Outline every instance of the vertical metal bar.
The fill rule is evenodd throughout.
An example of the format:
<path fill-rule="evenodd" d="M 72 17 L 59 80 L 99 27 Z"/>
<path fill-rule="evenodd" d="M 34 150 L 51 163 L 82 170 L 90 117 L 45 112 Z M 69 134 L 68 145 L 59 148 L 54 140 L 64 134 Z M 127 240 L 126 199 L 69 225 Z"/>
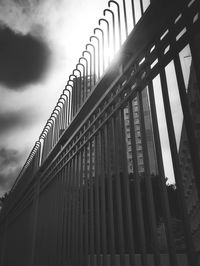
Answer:
<path fill-rule="evenodd" d="M 58 188 L 58 184 L 57 180 L 54 180 L 54 186 L 51 184 L 49 188 L 50 192 L 50 198 L 52 198 L 52 204 L 51 221 L 53 225 L 54 229 L 53 233 L 52 231 L 52 236 L 51 249 L 50 249 L 52 258 L 52 262 L 56 265 L 57 261 L 56 260 L 56 255 L 57 249 L 56 251 L 57 239 L 57 231 L 58 227 L 57 222 L 57 206 Z M 44 216 L 42 216 L 41 219 L 41 224 L 42 224 L 41 228 L 42 232 L 41 236 L 43 244 L 42 248 L 40 252 L 40 257 L 39 255 L 40 260 L 45 259 L 43 260 L 47 259 L 47 253 L 45 248 L 44 250 L 44 241 L 45 239 L 43 235 L 45 231 L 43 233 L 44 228 L 43 227 L 45 222 L 44 220 Z M 41 200 L 45 201 L 45 197 Z M 41 253 L 43 256 L 43 258 L 41 258 Z M 44 211 L 43 209 L 42 211 Z"/>
<path fill-rule="evenodd" d="M 80 76 L 79 79 L 78 94 L 78 111 L 80 109 L 81 105 L 81 94 L 82 82 L 82 78 L 81 71 L 77 69 L 75 69 L 79 72 Z"/>
<path fill-rule="evenodd" d="M 69 170 L 70 168 L 70 163 L 67 163 L 66 168 L 66 192 L 65 196 L 66 194 L 65 201 L 66 206 L 65 219 L 65 229 L 66 227 L 65 232 L 66 232 L 65 235 L 66 246 L 65 251 L 65 259 L 66 263 L 68 263 L 68 259 L 69 245 L 69 236 L 68 232 L 69 218 L 69 188 L 70 174 L 69 176 L 70 172 Z"/>
<path fill-rule="evenodd" d="M 58 186 L 57 193 L 57 202 L 56 206 L 57 212 L 57 236 L 56 253 L 56 265 L 59 265 L 59 261 L 60 257 L 59 259 L 60 251 L 60 239 L 61 241 L 60 236 L 61 236 L 60 231 L 61 228 L 60 223 L 61 204 L 60 203 L 61 193 L 60 188 L 61 190 L 61 173 L 60 171 L 57 175 L 57 181 L 58 185 L 57 188 Z"/>
<path fill-rule="evenodd" d="M 125 265 L 125 252 L 124 233 L 123 215 L 122 212 L 122 202 L 121 189 L 120 178 L 121 180 L 120 171 L 120 163 L 119 144 L 119 137 L 118 132 L 119 130 L 118 125 L 116 121 L 117 117 L 114 116 L 111 120 L 111 126 L 112 142 L 114 161 L 114 187 L 116 196 L 117 214 L 118 223 L 119 242 L 119 246 L 120 260 L 122 265 Z"/>
<path fill-rule="evenodd" d="M 55 195 L 56 185 L 49 187 L 49 192 L 46 199 L 50 201 L 51 211 L 51 215 L 50 213 L 50 209 L 49 207 L 47 212 L 48 217 L 51 217 L 51 221 L 50 222 L 52 227 L 55 227 L 55 199 L 56 199 Z M 38 235 L 38 239 L 37 243 L 43 243 L 43 247 L 41 244 L 42 248 L 38 248 L 38 258 L 39 262 L 41 260 L 40 255 L 41 257 L 41 253 L 45 253 L 45 255 L 47 255 L 46 252 L 43 252 L 44 247 L 43 236 L 43 232 L 44 220 L 43 213 L 41 202 L 39 203 L 39 207 L 40 213 L 39 211 L 40 225 L 40 230 Z M 53 263 L 55 263 L 55 245 L 54 247 L 56 240 L 55 242 L 55 237 L 56 229 L 52 232 L 51 237 L 51 241 L 52 239 L 49 249 L 50 253 L 50 257 Z M 42 199 L 42 194 L 41 196 L 41 200 L 45 200 L 44 199 L 44 198 Z M 42 212 L 42 216 L 41 214 Z"/>
<path fill-rule="evenodd" d="M 60 224 L 60 255 L 59 262 L 60 260 L 60 265 L 62 265 L 64 264 L 63 260 L 64 256 L 64 235 L 64 220 L 65 204 L 65 166 L 61 171 L 61 186 L 60 190 L 61 194 L 61 198 L 60 203 L 61 207 Z"/>
<path fill-rule="evenodd" d="M 93 76 L 94 81 L 93 79 L 93 85 L 97 84 L 96 83 L 96 75 L 95 77 L 96 73 L 96 50 L 94 45 L 90 43 L 86 45 L 86 49 L 89 47 L 87 46 L 91 46 L 93 50 L 93 72 L 94 78 Z M 92 59 L 92 54 L 91 57 Z M 91 87 L 90 90 L 92 89 Z M 92 75 L 92 73 L 90 74 Z M 92 78 L 92 76 L 90 77 Z"/>
<path fill-rule="evenodd" d="M 62 109 L 60 108 L 58 115 L 58 137 L 57 142 L 59 140 L 60 136 L 60 131 L 63 127 L 62 126 L 62 118 L 61 117 L 62 113 Z"/>
<path fill-rule="evenodd" d="M 191 235 L 191 231 L 187 213 L 185 200 L 184 197 L 184 190 L 182 182 L 181 174 L 179 165 L 179 161 L 177 151 L 176 141 L 175 136 L 171 111 L 169 99 L 167 83 L 165 71 L 164 69 L 161 69 L 160 74 L 161 83 L 165 112 L 167 125 L 169 137 L 171 151 L 173 166 L 174 168 L 175 178 L 178 190 L 178 193 L 180 201 L 180 205 L 183 218 L 184 231 L 186 243 L 188 258 L 190 264 L 191 262 L 191 265 L 197 265 L 196 254 L 195 254 L 192 240 Z"/>
<path fill-rule="evenodd" d="M 60 130 L 64 131 L 63 130 L 65 129 L 65 100 L 64 102 L 60 100 L 59 103 L 63 105 L 62 106 L 60 112 L 60 118 L 61 116 L 60 121 L 61 121 Z M 61 135 L 59 131 L 59 133 L 59 138 Z"/>
<path fill-rule="evenodd" d="M 75 228 L 74 235 L 74 265 L 77 265 L 78 261 L 78 255 L 79 257 L 78 250 L 78 203 L 79 205 L 78 198 L 79 191 L 78 182 L 78 162 L 79 156 L 78 152 L 75 156 L 74 161 L 75 159 L 75 168 L 74 185 L 74 230 Z"/>
<path fill-rule="evenodd" d="M 60 109 L 57 115 L 57 119 L 58 123 L 57 128 L 57 138 L 56 143 L 57 143 L 59 139 L 59 135 L 61 127 L 61 115 L 60 117 L 61 113 L 61 109 Z"/>
<path fill-rule="evenodd" d="M 170 212 L 168 197 L 166 187 L 165 175 L 162 157 L 162 153 L 160 140 L 158 124 L 157 117 L 155 102 L 153 86 L 152 81 L 150 81 L 148 85 L 149 87 L 149 96 L 151 109 L 152 121 L 153 126 L 154 136 L 157 158 L 158 172 L 160 176 L 159 177 L 160 188 L 161 202 L 163 209 L 164 218 L 166 227 L 166 235 L 168 244 L 169 254 L 171 265 L 176 266 L 177 266 L 177 261 L 175 244 L 174 242 L 172 228 L 172 221 L 171 217 Z M 162 134 L 161 131 L 160 134 Z"/>
<path fill-rule="evenodd" d="M 71 221 L 72 203 L 71 204 L 72 194 L 72 178 L 73 180 L 72 173 L 72 159 L 68 164 L 68 194 L 68 209 L 67 216 L 68 214 L 67 229 L 67 261 L 69 265 L 71 262 L 71 253 L 72 249 L 71 244 L 71 225 L 72 227 Z"/>
<path fill-rule="evenodd" d="M 69 236 L 70 240 L 70 251 L 69 255 L 71 264 L 75 263 L 74 262 L 74 244 L 74 176 L 75 166 L 74 164 L 75 162 L 73 157 L 71 160 L 71 174 L 70 191 L 70 229 L 71 227 Z"/>
<path fill-rule="evenodd" d="M 107 51 L 109 51 L 110 41 L 110 31 L 109 27 L 110 29 L 109 22 L 105 19 L 99 19 L 98 23 L 99 23 L 100 26 L 102 20 L 103 21 L 106 23 L 107 27 Z M 110 58 L 108 54 L 107 59 L 107 63 L 109 66 L 110 60 Z"/>
<path fill-rule="evenodd" d="M 89 89 L 91 92 L 92 84 L 92 78 L 91 80 L 92 76 L 92 56 L 91 52 L 87 51 L 85 51 L 81 54 L 84 56 L 84 53 L 88 53 L 90 58 L 89 65 L 90 65 L 90 69 L 89 74 L 90 72 L 89 76 L 90 86 L 89 84 Z M 87 98 L 88 94 L 88 85 L 87 88 L 85 98 Z"/>
<path fill-rule="evenodd" d="M 97 60 L 98 72 L 96 73 L 98 73 L 97 77 L 97 81 L 100 77 L 100 46 L 99 42 L 100 44 L 99 38 L 95 36 L 91 36 L 90 39 L 91 42 L 92 38 L 95 38 L 97 41 L 97 52 L 98 52 L 97 56 Z M 96 53 L 93 55 L 96 56 Z"/>
<path fill-rule="evenodd" d="M 155 211 L 153 197 L 151 178 L 149 166 L 148 150 L 146 140 L 145 128 L 144 117 L 144 113 L 142 100 L 142 96 L 141 92 L 138 93 L 139 103 L 139 112 L 140 116 L 142 143 L 144 160 L 145 174 L 145 190 L 147 198 L 148 211 L 150 224 L 151 236 L 151 241 L 152 239 L 154 257 L 156 266 L 160 266 L 161 264 L 160 260 L 160 256 L 157 239 L 156 226 Z"/>
<path fill-rule="evenodd" d="M 66 166 L 66 197 L 65 202 L 66 200 L 66 210 L 65 215 L 66 219 L 65 226 L 66 230 L 65 228 L 66 233 L 65 236 L 66 242 L 65 259 L 68 264 L 69 262 L 69 248 L 70 238 L 69 234 L 70 218 L 70 182 L 71 178 L 70 174 L 71 164 L 69 161 Z"/>
<path fill-rule="evenodd" d="M 53 128 L 52 141 L 51 147 L 53 148 L 54 146 L 55 140 L 56 130 L 55 126 L 56 126 L 55 122 L 56 124 L 55 118 L 53 118 L 53 122 L 54 120 L 53 124 Z M 48 148 L 47 146 L 47 148 L 47 155 L 49 151 Z"/>
<path fill-rule="evenodd" d="M 52 135 L 49 133 L 51 133 L 50 129 L 51 130 L 50 128 L 47 134 L 46 132 L 45 141 L 44 152 L 45 150 L 44 154 L 45 156 L 44 161 L 46 157 L 46 154 L 48 154 L 48 150 L 52 149 L 49 147 L 51 147 L 51 143 L 52 139 L 51 140 Z"/>
<path fill-rule="evenodd" d="M 125 236 L 127 238 L 128 242 L 128 251 L 130 255 L 130 264 L 134 266 L 135 264 L 136 266 L 135 255 L 135 250 L 133 236 L 133 230 L 132 225 L 133 225 L 131 209 L 130 193 L 129 186 L 129 181 L 127 165 L 127 156 L 126 145 L 125 128 L 124 113 L 124 109 L 121 109 L 119 115 L 119 134 L 121 154 L 122 162 L 123 180 L 124 186 L 124 192 L 125 200 L 124 198 L 125 204 L 125 209 L 127 221 L 127 224 L 124 226 L 127 226 L 129 234 Z"/>
<path fill-rule="evenodd" d="M 102 36 L 102 45 L 101 49 L 102 53 L 101 57 L 102 59 L 102 71 L 104 74 L 105 66 L 105 60 L 104 56 L 105 58 L 104 51 L 104 46 L 105 48 L 104 39 L 104 31 L 103 30 L 99 28 L 95 28 L 94 30 L 94 34 L 96 34 L 96 30 L 99 30 L 101 32 Z"/>
<path fill-rule="evenodd" d="M 119 35 L 119 46 L 123 45 L 122 44 L 121 37 L 121 22 L 120 13 L 120 9 L 119 5 L 116 1 L 110 0 L 108 3 L 109 8 L 110 6 L 110 4 L 113 3 L 117 6 L 118 17 L 118 21 Z"/>
<path fill-rule="evenodd" d="M 39 147 L 38 147 L 36 152 L 35 153 L 33 160 L 33 169 L 32 174 L 33 176 L 38 167 L 38 151 Z"/>
<path fill-rule="evenodd" d="M 75 186 L 76 198 L 76 208 L 75 213 L 76 211 L 75 224 L 75 258 L 75 265 L 78 265 L 79 261 L 80 252 L 79 249 L 79 222 L 80 204 L 80 185 L 79 187 L 80 181 L 79 182 L 80 176 L 79 165 L 80 155 L 78 151 L 76 158 L 77 156 L 76 169 L 76 182 Z"/>
<path fill-rule="evenodd" d="M 59 134 L 58 135 L 60 140 L 61 132 L 62 130 L 63 132 L 64 126 L 63 119 L 64 121 L 63 117 L 63 102 L 61 102 L 62 106 L 62 107 L 60 107 L 59 117 L 60 121 Z"/>
<path fill-rule="evenodd" d="M 55 122 L 54 133 L 53 146 L 54 147 L 57 142 L 58 128 L 58 124 L 57 115 L 55 118 Z"/>
<path fill-rule="evenodd" d="M 85 79 L 86 81 L 85 72 L 85 66 L 81 63 L 79 63 L 75 66 L 78 68 L 79 65 L 82 66 L 83 70 L 83 73 L 77 69 L 78 70 L 80 74 L 80 83 L 79 81 L 80 85 L 79 98 L 79 107 L 81 107 L 84 102 L 84 100 L 82 96 L 83 94 L 84 96 L 85 84 Z"/>
<path fill-rule="evenodd" d="M 44 161 L 46 160 L 48 153 L 48 149 L 49 151 L 48 146 L 49 146 L 48 143 L 48 132 L 45 137 L 45 150 L 44 157 Z M 53 139 L 53 132 L 52 134 L 52 141 Z M 54 127 L 53 130 L 54 132 Z M 51 146 L 52 148 L 52 145 Z"/>
<path fill-rule="evenodd" d="M 62 97 L 66 97 L 64 102 L 63 105 L 63 126 L 64 130 L 67 128 L 68 124 L 68 117 L 69 113 L 68 115 L 69 109 L 69 99 L 67 95 L 66 95 Z"/>
<path fill-rule="evenodd" d="M 71 196 L 72 197 L 71 201 L 71 205 L 72 211 L 71 209 L 72 214 L 71 225 L 71 245 L 72 247 L 71 252 L 72 260 L 72 264 L 75 265 L 75 247 L 76 249 L 75 234 L 76 230 L 75 225 L 75 221 L 76 205 L 76 194 L 75 190 L 76 172 L 77 172 L 76 165 L 76 156 L 77 158 L 76 154 L 71 160 L 72 160 L 72 165 L 73 170 L 72 179 Z"/>
<path fill-rule="evenodd" d="M 123 0 L 123 4 L 124 14 L 125 28 L 125 29 L 126 39 L 128 35 L 128 31 L 127 20 L 126 7 L 125 0 Z"/>
<path fill-rule="evenodd" d="M 67 204 L 66 199 L 67 199 L 66 195 L 67 187 L 67 168 L 65 164 L 63 175 L 63 197 L 62 201 L 63 207 L 62 222 L 63 220 L 62 227 L 62 240 L 61 247 L 62 245 L 62 250 L 61 257 L 62 255 L 61 261 L 61 265 L 64 266 L 66 263 L 66 215 L 67 207 L 66 209 Z"/>
<path fill-rule="evenodd" d="M 84 249 L 85 253 L 84 256 L 84 260 L 83 264 L 84 266 L 88 266 L 89 254 L 89 248 L 88 250 L 89 242 L 88 225 L 88 177 L 87 164 L 88 156 L 87 145 L 85 145 L 84 150 L 85 155 L 84 170 L 85 174 L 84 172 Z"/>
<path fill-rule="evenodd" d="M 45 160 L 46 156 L 46 135 L 43 139 L 43 147 L 42 160 L 42 164 Z"/>
<path fill-rule="evenodd" d="M 70 113 L 71 113 L 70 109 L 70 105 L 69 98 L 67 98 L 67 101 L 65 103 L 65 121 L 64 119 L 65 123 L 65 130 L 67 128 L 70 122 Z"/>
<path fill-rule="evenodd" d="M 49 141 L 46 153 L 47 155 L 48 151 L 50 151 L 51 150 L 53 146 L 53 142 L 54 130 L 54 122 L 53 122 L 51 127 L 51 131 L 49 131 Z"/>
<path fill-rule="evenodd" d="M 54 146 L 55 146 L 58 140 L 59 128 L 59 122 L 58 118 L 59 120 L 59 116 L 57 113 L 55 120 L 55 133 Z"/>
<path fill-rule="evenodd" d="M 46 159 L 49 149 L 49 144 L 48 141 L 49 143 L 48 136 L 49 138 L 48 134 L 48 132 L 45 137 L 45 147 L 44 160 Z"/>
<path fill-rule="evenodd" d="M 36 169 L 37 171 L 40 166 L 40 161 L 41 147 L 41 142 L 39 148 L 38 146 L 37 155 L 37 164 Z M 36 171 L 35 170 L 35 172 L 36 172 Z"/>
<path fill-rule="evenodd" d="M 8 237 L 7 236 L 8 224 L 7 226 L 8 221 L 6 219 L 6 222 L 5 220 L 3 225 L 1 221 L 1 228 L 4 228 L 2 229 L 3 233 L 3 238 L 1 240 L 1 254 L 0 261 L 0 265 L 3 266 L 5 265 L 5 257 L 7 256 L 5 256 L 7 241 Z"/>
<path fill-rule="evenodd" d="M 145 14 L 144 13 L 143 4 L 143 0 L 140 0 L 140 3 L 141 15 Z"/>
<path fill-rule="evenodd" d="M 80 217 L 79 228 L 80 234 L 79 232 L 80 237 L 80 241 L 79 239 L 80 244 L 79 265 L 80 266 L 82 265 L 83 261 L 83 247 L 84 233 L 83 228 L 84 230 L 83 222 L 84 224 L 83 209 L 83 162 L 84 164 L 83 157 L 84 152 L 85 151 L 81 150 L 80 155 L 80 163 L 79 167 L 80 171 Z"/>
<path fill-rule="evenodd" d="M 60 112 L 60 122 L 61 120 L 60 125 L 60 130 L 62 130 L 63 131 L 65 127 L 65 115 L 64 108 L 64 104 L 65 103 L 61 102 L 62 106 Z M 59 131 L 59 139 L 61 135 Z"/>
<path fill-rule="evenodd" d="M 80 104 L 79 99 L 80 101 L 79 93 L 80 89 L 80 85 L 81 73 L 80 76 L 75 77 L 77 78 L 76 96 L 77 103 L 76 108 L 76 114 L 78 112 Z"/>
<path fill-rule="evenodd" d="M 72 98 L 73 86 L 68 83 L 71 81 L 74 85 L 74 82 L 72 80 L 68 80 L 67 85 L 66 84 L 64 91 L 63 89 L 63 94 L 66 98 L 67 107 L 66 112 L 67 119 L 66 126 L 68 126 L 71 121 L 72 117 Z M 71 89 L 71 90 L 67 88 L 68 87 L 72 88 Z M 67 97 L 66 92 L 68 92 L 68 96 Z"/>
<path fill-rule="evenodd" d="M 109 9 L 105 9 L 103 12 L 104 16 L 105 16 L 106 11 L 110 13 L 112 16 L 113 31 L 113 49 L 115 53 L 116 51 L 116 46 L 115 39 L 116 41 L 115 34 L 115 25 L 114 12 L 113 11 Z"/>
<path fill-rule="evenodd" d="M 94 193 L 93 192 L 94 188 L 94 184 L 93 167 L 93 157 L 92 159 L 93 154 L 92 145 L 93 141 L 91 140 L 89 143 L 89 180 L 89 201 L 90 219 L 90 224 L 89 222 L 90 228 L 89 226 L 90 234 L 90 248 L 91 264 L 89 265 L 93 266 L 94 264 L 94 253 L 95 255 L 94 246 L 95 242 L 94 241 L 94 201 L 93 197 Z"/>
<path fill-rule="evenodd" d="M 111 166 L 111 152 L 112 154 L 111 142 L 110 129 L 108 124 L 106 124 L 104 129 L 105 139 L 105 156 L 106 170 L 107 190 L 107 195 L 108 215 L 108 231 L 110 235 L 110 237 L 108 237 L 108 246 L 110 251 L 111 257 L 111 265 L 113 265 L 113 266 L 117 263 L 116 260 L 115 240 L 114 223 L 113 203 L 113 190 Z"/>
<path fill-rule="evenodd" d="M 56 249 L 56 265 L 60 265 L 60 260 L 61 256 L 60 251 L 61 253 L 61 244 L 60 246 L 62 232 L 61 231 L 62 228 L 61 223 L 61 217 L 62 203 L 61 199 L 62 193 L 61 187 L 62 189 L 62 174 L 60 171 L 55 178 L 56 179 L 57 179 L 58 186 L 57 193 L 57 202 L 56 206 L 57 212 L 57 217 L 56 221 L 57 225 L 57 241 L 55 251 Z"/>
<path fill-rule="evenodd" d="M 70 212 L 71 217 L 70 221 L 71 225 L 70 238 L 71 247 L 70 252 L 72 266 L 74 263 L 74 257 L 75 241 L 74 237 L 75 231 L 74 216 L 75 202 L 74 204 L 75 198 L 74 186 L 75 174 L 75 157 L 71 158 L 72 163 L 71 166 L 71 183 L 70 196 L 71 214 Z M 73 154 L 73 151 L 72 152 Z"/>
<path fill-rule="evenodd" d="M 174 63 L 177 79 L 178 86 L 182 109 L 184 117 L 184 121 L 187 134 L 187 136 L 190 148 L 190 154 L 191 156 L 194 169 L 196 185 L 197 185 L 197 189 L 199 197 L 200 199 L 200 181 L 198 177 L 200 172 L 200 167 L 199 162 L 200 162 L 198 150 L 195 136 L 194 129 L 188 103 L 186 91 L 183 76 L 182 70 L 179 57 L 178 55 L 175 55 L 174 59 Z"/>
<path fill-rule="evenodd" d="M 56 176 L 54 176 L 54 200 L 55 198 L 54 203 L 55 212 L 53 217 L 54 219 L 54 231 L 55 235 L 54 248 L 54 262 L 56 266 L 58 262 L 58 255 L 59 237 L 59 206 L 59 199 L 60 195 L 59 190 L 60 186 L 59 181 L 60 173 Z"/>
<path fill-rule="evenodd" d="M 73 119 L 75 111 L 75 83 L 73 80 L 73 85 L 72 89 L 73 87 L 72 91 L 72 95 L 71 102 L 72 100 L 71 107 L 71 119 Z"/>
<path fill-rule="evenodd" d="M 35 183 L 35 188 L 33 204 L 33 220 L 32 237 L 32 242 L 31 259 L 31 266 L 34 266 L 35 254 L 36 238 L 37 227 L 38 211 L 39 196 L 40 184 L 40 178 L 38 177 Z"/>
<path fill-rule="evenodd" d="M 99 180 L 100 198 L 100 206 L 101 216 L 102 242 L 102 249 L 103 261 L 103 265 L 107 265 L 107 232 L 106 215 L 105 188 L 105 155 L 104 150 L 105 152 L 104 142 L 104 138 L 103 131 L 101 131 L 99 132 L 100 136 L 99 140 L 100 152 L 100 173 Z"/>
<path fill-rule="evenodd" d="M 85 73 L 89 70 L 86 69 L 87 65 L 86 64 L 86 68 L 83 64 L 81 64 L 83 68 L 83 76 L 81 90 L 81 104 L 83 105 L 85 101 L 85 99 L 84 94 L 87 89 L 87 81 L 88 75 Z M 87 61 L 86 62 L 87 64 Z"/>
<path fill-rule="evenodd" d="M 40 160 L 40 164 L 41 166 L 43 162 L 44 152 L 44 138 L 43 137 L 41 138 L 40 136 L 41 148 Z"/>
<path fill-rule="evenodd" d="M 84 84 L 83 89 L 83 102 L 84 104 L 87 95 L 88 85 L 88 60 L 84 57 L 80 57 L 79 59 L 79 63 L 81 59 L 85 61 L 84 73 L 84 77 L 83 84 Z M 84 65 L 82 64 L 81 64 L 82 66 Z"/>
<path fill-rule="evenodd" d="M 56 144 L 59 139 L 60 132 L 61 126 L 61 109 L 58 111 L 57 118 L 58 123 L 57 128 L 57 139 Z M 56 110 L 58 110 L 57 108 Z"/>
<path fill-rule="evenodd" d="M 131 0 L 132 6 L 132 10 L 133 24 L 133 28 L 135 26 L 136 22 L 135 17 L 135 13 L 134 0 Z"/>
<path fill-rule="evenodd" d="M 99 175 L 100 169 L 99 154 L 100 150 L 98 138 L 100 137 L 97 135 L 96 134 L 94 139 L 95 143 L 95 183 L 94 192 L 95 192 L 94 196 L 95 214 L 95 238 L 96 256 L 97 266 L 101 265 L 100 264 L 100 253 L 101 241 L 100 234 L 101 236 L 100 227 L 100 212 L 99 193 Z"/>
<path fill-rule="evenodd" d="M 143 266 L 147 266 L 146 242 L 145 235 L 144 223 L 144 219 L 142 207 L 141 194 L 140 184 L 139 182 L 140 178 L 138 170 L 137 157 L 137 153 L 136 155 L 137 149 L 136 144 L 135 133 L 135 129 L 133 111 L 133 106 L 131 101 L 129 101 L 128 104 L 128 108 L 130 116 L 129 115 L 130 126 L 131 146 L 132 156 L 133 160 L 133 164 L 134 176 L 135 176 L 134 181 L 135 183 L 134 188 L 135 200 L 136 212 L 136 216 L 133 218 L 137 219 L 137 223 L 139 232 L 140 248 L 142 263 Z"/>
<path fill-rule="evenodd" d="M 74 81 L 73 84 L 73 95 L 72 93 L 74 100 L 72 105 L 73 109 L 73 118 L 76 114 L 77 104 L 77 77 L 75 76 L 73 80 Z"/>
<path fill-rule="evenodd" d="M 55 226 L 55 215 L 54 211 L 55 193 L 55 186 L 51 185 L 50 185 L 47 192 L 47 189 L 46 191 L 46 195 L 43 195 L 44 191 L 42 192 L 41 190 L 41 201 L 44 201 L 46 206 L 45 211 L 41 209 L 41 202 L 39 202 L 39 208 L 40 212 L 38 216 L 40 220 L 40 230 L 38 236 L 38 240 L 37 244 L 42 242 L 44 237 L 43 236 L 43 231 L 45 227 L 46 229 L 46 223 L 44 226 L 45 221 L 44 217 L 48 216 L 48 224 L 49 228 L 54 228 Z M 40 253 L 45 253 L 45 254 L 47 261 L 54 261 L 55 241 L 54 237 L 55 235 L 56 230 L 54 230 L 50 232 L 45 236 L 48 236 L 50 241 L 45 243 L 46 244 L 45 246 L 48 245 L 48 250 L 44 247 L 44 242 L 42 248 L 39 252 L 38 259 L 42 261 L 43 259 L 40 258 Z M 40 263 L 36 262 L 35 264 L 36 266 Z M 41 247 L 38 247 L 38 250 L 40 250 Z M 40 245 L 41 244 L 37 245 L 40 246 Z M 42 190 L 42 185 L 41 188 Z"/>
<path fill-rule="evenodd" d="M 77 97 L 76 95 L 77 99 L 77 105 L 76 114 L 78 112 L 80 105 L 80 95 L 81 81 L 81 72 L 77 69 L 75 69 L 79 72 L 80 76 L 77 76 Z"/>
<path fill-rule="evenodd" d="M 63 111 L 63 129 L 65 130 L 68 124 L 67 118 L 67 114 L 68 108 L 66 99 L 69 99 L 67 98 L 66 98 L 63 104 L 63 109 L 62 107 Z M 67 97 L 66 94 L 65 96 Z"/>
<path fill-rule="evenodd" d="M 35 263 L 32 265 L 37 265 L 38 261 L 39 263 L 40 250 L 42 247 L 42 245 L 41 245 L 39 250 L 39 247 L 37 245 L 38 243 L 42 243 L 41 238 L 41 230 L 42 218 L 40 214 L 41 212 L 41 207 L 39 203 L 38 206 L 38 215 L 36 231 L 35 242 L 35 248 L 33 262 Z M 51 200 L 51 204 L 52 206 L 52 202 Z"/>

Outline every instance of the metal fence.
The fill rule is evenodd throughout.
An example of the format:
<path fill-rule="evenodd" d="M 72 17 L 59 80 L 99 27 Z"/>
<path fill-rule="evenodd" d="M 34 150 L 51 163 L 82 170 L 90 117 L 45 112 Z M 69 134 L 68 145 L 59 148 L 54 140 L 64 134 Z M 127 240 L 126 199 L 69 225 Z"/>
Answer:
<path fill-rule="evenodd" d="M 95 28 L 94 33 L 101 32 L 101 39 L 95 35 L 89 40 L 96 39 L 96 44 L 87 45 L 52 114 L 11 191 L 0 216 L 0 266 L 29 265 L 80 265 L 159 266 L 198 265 L 200 246 L 200 206 L 199 201 L 200 185 L 199 181 L 200 165 L 200 48 L 199 0 L 177 1 L 130 1 L 130 13 L 127 1 L 109 1 L 109 9 L 104 9 L 104 18 L 99 20 L 99 26 L 104 22 L 106 28 Z M 109 47 L 114 49 L 120 48 L 110 63 L 110 58 L 105 56 Z M 117 16 L 111 8 L 111 4 L 117 7 Z M 129 24 L 130 17 L 134 27 L 131 32 Z M 111 22 L 106 17 L 106 13 L 111 13 Z M 88 46 L 92 47 L 93 52 L 89 51 Z"/>

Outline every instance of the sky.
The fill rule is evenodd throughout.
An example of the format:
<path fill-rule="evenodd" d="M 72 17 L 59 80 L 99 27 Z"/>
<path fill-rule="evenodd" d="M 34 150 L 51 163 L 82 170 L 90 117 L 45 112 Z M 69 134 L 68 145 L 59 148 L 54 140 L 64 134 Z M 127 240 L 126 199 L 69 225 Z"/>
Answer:
<path fill-rule="evenodd" d="M 85 44 L 89 42 L 89 37 L 93 34 L 93 30 L 98 24 L 98 19 L 103 17 L 103 11 L 107 6 L 107 0 L 1 0 L 0 3 L 0 197 L 9 190 L 26 160 L 31 150 L 38 138 L 60 95 L 82 52 L 85 48 Z"/>

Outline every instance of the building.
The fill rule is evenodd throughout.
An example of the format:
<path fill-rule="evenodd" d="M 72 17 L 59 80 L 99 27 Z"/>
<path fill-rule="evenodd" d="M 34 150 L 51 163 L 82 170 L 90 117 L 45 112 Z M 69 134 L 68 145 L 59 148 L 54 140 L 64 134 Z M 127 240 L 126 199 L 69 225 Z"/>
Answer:
<path fill-rule="evenodd" d="M 147 143 L 148 155 L 149 161 L 150 173 L 155 175 L 157 173 L 157 169 L 155 155 L 155 151 L 153 135 L 153 130 L 151 120 L 151 116 L 149 106 L 148 94 L 146 88 L 142 94 L 143 98 L 143 111 L 144 115 L 145 133 Z M 134 125 L 135 135 L 136 149 L 138 169 L 139 174 L 143 173 L 144 171 L 144 159 L 142 141 L 142 132 L 140 116 L 139 101 L 137 97 L 136 96 L 133 100 L 133 109 Z M 127 149 L 128 174 L 129 173 L 134 173 L 133 164 L 132 152 L 131 143 L 130 129 L 129 112 L 128 108 L 125 108 L 124 114 L 125 116 L 125 129 Z"/>

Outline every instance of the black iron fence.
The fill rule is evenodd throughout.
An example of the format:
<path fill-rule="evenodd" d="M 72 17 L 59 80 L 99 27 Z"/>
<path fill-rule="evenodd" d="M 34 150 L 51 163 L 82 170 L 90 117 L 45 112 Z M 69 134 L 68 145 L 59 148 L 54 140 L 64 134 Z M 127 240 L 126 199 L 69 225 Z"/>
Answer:
<path fill-rule="evenodd" d="M 104 10 L 105 17 L 99 20 L 99 25 L 105 24 L 106 28 L 95 28 L 94 34 L 100 33 L 101 38 L 93 35 L 68 81 L 67 85 L 43 131 L 11 191 L 0 216 L 0 248 L 1 256 L 0 265 L 114 265 L 150 265 L 188 265 L 193 266 L 198 265 L 200 246 L 200 206 L 199 201 L 200 185 L 199 181 L 200 155 L 200 43 L 199 0 L 166 2 L 130 1 L 108 1 L 109 9 Z M 111 61 L 109 46 L 115 51 L 121 48 Z M 112 16 L 110 22 L 106 16 L 107 12 Z M 134 27 L 131 32 L 130 21 Z"/>

